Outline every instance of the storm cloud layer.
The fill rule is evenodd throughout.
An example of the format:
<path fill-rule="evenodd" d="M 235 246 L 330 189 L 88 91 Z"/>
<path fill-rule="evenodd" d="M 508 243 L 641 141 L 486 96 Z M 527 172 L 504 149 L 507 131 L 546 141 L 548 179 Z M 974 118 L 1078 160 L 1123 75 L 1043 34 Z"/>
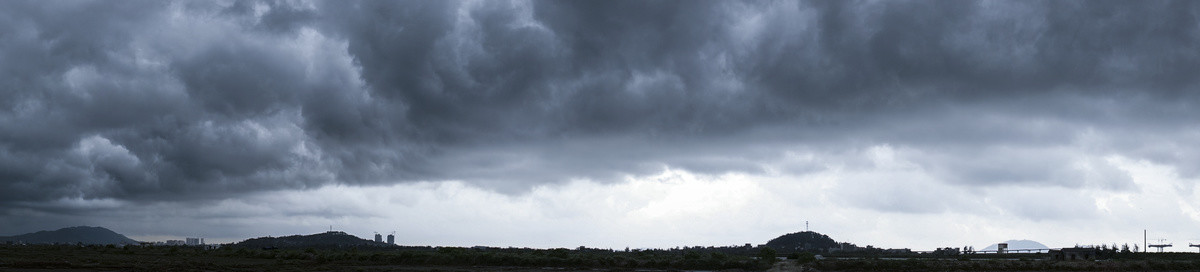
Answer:
<path fill-rule="evenodd" d="M 523 194 L 538 186 L 581 180 L 607 183 L 668 168 L 717 175 L 730 173 L 795 176 L 832 172 L 849 173 L 842 182 L 872 189 L 846 191 L 847 205 L 909 214 L 969 209 L 950 202 L 925 202 L 908 177 L 957 188 L 1014 187 L 1140 191 L 1127 172 L 1113 165 L 1116 157 L 1170 166 L 1184 179 L 1200 176 L 1200 128 L 1196 127 L 1200 58 L 1200 3 L 1185 1 L 554 1 L 5 1 L 0 4 L 0 214 L 30 209 L 70 214 L 89 207 L 53 204 L 66 200 L 147 203 L 222 200 L 258 192 L 453 180 L 505 194 Z M 1183 183 L 1174 186 L 1189 193 L 1195 185 Z"/>

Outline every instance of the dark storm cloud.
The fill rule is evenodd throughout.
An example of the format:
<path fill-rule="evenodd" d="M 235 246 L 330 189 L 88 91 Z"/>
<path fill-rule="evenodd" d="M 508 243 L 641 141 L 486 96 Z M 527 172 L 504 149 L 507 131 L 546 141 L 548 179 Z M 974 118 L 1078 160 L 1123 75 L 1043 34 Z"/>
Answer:
<path fill-rule="evenodd" d="M 1197 79 L 1190 72 L 1200 70 L 1198 8 L 1193 2 L 970 2 L 966 1 L 808 2 L 604 2 L 294 1 L 58 3 L 8 1 L 0 14 L 0 105 L 0 201 L 9 206 L 63 198 L 147 200 L 214 198 L 263 190 L 310 188 L 332 183 L 362 184 L 457 179 L 508 192 L 519 192 L 537 184 L 583 178 L 606 180 L 673 167 L 708 173 L 771 171 L 762 163 L 780 159 L 788 148 L 819 154 L 813 165 L 784 167 L 812 172 L 841 164 L 855 166 L 857 150 L 884 144 L 915 151 L 902 154 L 944 182 L 968 186 L 1006 184 L 1131 190 L 1127 175 L 1094 158 L 1117 154 L 1178 166 L 1186 176 L 1200 173 L 1192 164 L 1195 128 L 1183 116 L 1195 116 Z"/>

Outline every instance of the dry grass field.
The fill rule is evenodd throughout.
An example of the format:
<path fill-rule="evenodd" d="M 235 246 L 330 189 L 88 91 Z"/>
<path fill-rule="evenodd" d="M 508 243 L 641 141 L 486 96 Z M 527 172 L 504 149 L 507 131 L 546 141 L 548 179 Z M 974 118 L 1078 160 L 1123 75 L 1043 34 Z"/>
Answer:
<path fill-rule="evenodd" d="M 452 250 L 310 249 L 281 249 L 271 250 L 235 248 L 207 249 L 196 247 L 116 247 L 112 246 L 42 245 L 10 246 L 0 246 L 0 271 L 71 271 L 75 272 L 90 271 L 447 271 L 747 271 L 765 270 L 778 271 L 1200 271 L 1200 253 L 1140 254 L 1098 261 L 1050 261 L 1034 258 L 1003 259 L 959 258 L 858 258 L 826 259 L 803 263 L 792 260 L 782 260 L 771 264 L 740 256 L 722 256 L 724 263 L 689 254 L 632 254 L 620 252 L 605 253 L 556 250 L 525 250 L 509 252 L 477 251 L 459 248 Z"/>

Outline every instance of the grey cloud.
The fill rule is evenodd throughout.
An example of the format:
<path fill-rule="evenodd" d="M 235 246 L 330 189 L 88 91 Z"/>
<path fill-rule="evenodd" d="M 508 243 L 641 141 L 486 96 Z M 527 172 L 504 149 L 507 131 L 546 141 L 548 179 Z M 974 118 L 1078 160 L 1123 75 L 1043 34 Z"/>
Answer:
<path fill-rule="evenodd" d="M 30 92 L 12 96 L 15 106 L 3 117 L 5 153 L 20 164 L 10 164 L 6 172 L 5 201 L 37 201 L 64 197 L 155 199 L 175 199 L 199 193 L 238 191 L 245 188 L 295 187 L 291 184 L 312 178 L 291 150 L 302 141 L 303 131 L 287 120 L 288 109 L 294 110 L 293 101 L 286 96 L 303 88 L 285 83 L 305 78 L 282 59 L 231 38 L 188 59 L 184 43 L 163 32 L 179 29 L 157 28 L 166 8 L 154 2 L 141 4 L 127 2 L 131 5 L 115 5 L 121 12 L 105 11 L 106 7 L 83 11 L 88 6 L 73 6 L 60 9 L 38 6 L 60 16 L 33 17 L 35 35 L 20 36 L 6 45 L 47 44 L 46 48 L 24 47 L 17 53 L 45 56 L 41 63 L 31 61 L 26 68 L 38 73 L 36 83 L 23 82 L 21 75 L 14 75 L 10 84 L 27 84 L 13 88 Z M 80 19 L 98 21 L 93 24 L 63 24 Z M 197 32 L 214 30 L 200 27 Z M 146 33 L 163 34 L 160 38 Z"/>
<path fill-rule="evenodd" d="M 1030 190 L 1011 190 L 1007 191 L 999 190 L 995 194 L 982 200 L 1006 213 L 1034 221 L 1066 221 L 1096 216 L 1100 211 L 1096 205 L 1095 199 L 1085 195 L 1077 191 L 1045 190 L 1034 191 Z M 1044 205 L 1045 199 L 1056 199 L 1055 205 Z"/>
<path fill-rule="evenodd" d="M 1117 190 L 1126 190 L 1135 189 L 1132 181 L 1128 174 L 1100 158 L 1079 158 L 1080 154 L 1096 156 L 1083 151 L 1066 148 L 1005 148 L 1001 147 L 943 152 L 939 154 L 930 154 L 920 159 L 922 165 L 930 166 L 928 170 L 947 182 L 968 185 L 1014 185 L 1037 186 L 1060 186 L 1070 188 L 1079 188 L 1088 187 Z"/>
<path fill-rule="evenodd" d="M 370 184 L 427 180 L 462 180 L 506 192 L 522 192 L 534 185 L 580 178 L 606 181 L 672 166 L 704 173 L 761 172 L 791 149 L 817 153 L 811 165 L 788 167 L 811 172 L 854 161 L 852 150 L 883 144 L 918 150 L 911 159 L 946 183 L 966 186 L 1015 184 L 1135 190 L 1121 171 L 1093 158 L 1120 154 L 1178 166 L 1186 176 L 1200 173 L 1189 161 L 1200 153 L 1188 145 L 1186 116 L 1195 116 L 1197 55 L 1197 8 L 1190 2 L 833 2 L 453 2 L 366 1 L 342 2 L 238 1 L 226 4 L 183 2 L 63 3 L 7 2 L 0 13 L 0 105 L 0 204 L 70 198 L 154 201 L 173 199 L 217 199 L 252 191 L 311 188 L 333 183 Z M 1096 143 L 1080 135 L 1102 133 Z M 1063 165 L 1084 160 L 1082 169 Z"/>
<path fill-rule="evenodd" d="M 831 44 L 824 52 L 832 54 L 839 72 L 830 82 L 844 81 L 848 90 L 878 96 L 882 89 L 902 89 L 906 87 L 928 87 L 937 89 L 932 93 L 957 97 L 1001 97 L 1025 93 L 1039 93 L 1062 87 L 1116 89 L 1147 87 L 1165 95 L 1172 95 L 1195 86 L 1195 80 L 1181 73 L 1194 68 L 1194 55 L 1180 51 L 1195 43 L 1196 25 L 1193 21 L 1196 8 L 1185 2 L 1156 2 L 1145 5 L 1118 2 L 1070 3 L 1004 2 L 952 2 L 886 2 L 870 4 L 838 2 L 825 9 L 822 18 L 829 35 L 820 37 L 821 42 Z"/>
<path fill-rule="evenodd" d="M 285 1 L 280 0 L 260 1 L 239 0 L 226 7 L 222 7 L 220 13 L 228 15 L 234 19 L 255 29 L 278 33 L 293 33 L 302 27 L 309 25 L 320 17 L 314 5 L 307 2 Z M 188 3 L 192 5 L 205 5 L 209 3 Z"/>

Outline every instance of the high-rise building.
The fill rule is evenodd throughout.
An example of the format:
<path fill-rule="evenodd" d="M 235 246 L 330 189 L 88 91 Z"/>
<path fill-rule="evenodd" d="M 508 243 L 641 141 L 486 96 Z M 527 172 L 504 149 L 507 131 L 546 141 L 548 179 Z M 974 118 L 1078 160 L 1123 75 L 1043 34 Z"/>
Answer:
<path fill-rule="evenodd" d="M 185 244 L 191 246 L 197 245 L 201 245 L 201 239 L 199 238 L 192 238 L 188 237 L 190 238 L 185 238 L 186 241 Z"/>
<path fill-rule="evenodd" d="M 393 234 L 389 234 L 387 237 L 387 243 L 390 244 L 395 244 L 395 237 L 394 232 Z"/>
<path fill-rule="evenodd" d="M 382 235 L 378 233 L 376 233 L 374 237 L 374 241 L 377 242 L 381 243 L 383 242 Z"/>

